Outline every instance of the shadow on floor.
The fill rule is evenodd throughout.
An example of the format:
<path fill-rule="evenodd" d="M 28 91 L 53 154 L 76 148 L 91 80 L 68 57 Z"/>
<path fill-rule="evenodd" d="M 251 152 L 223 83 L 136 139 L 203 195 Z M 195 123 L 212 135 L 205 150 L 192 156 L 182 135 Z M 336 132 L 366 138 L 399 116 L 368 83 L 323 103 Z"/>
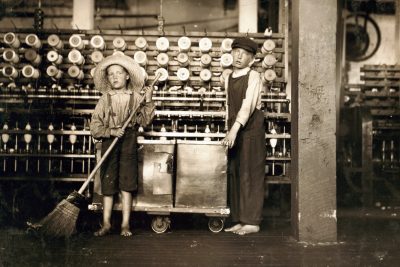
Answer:
<path fill-rule="evenodd" d="M 265 218 L 260 233 L 244 236 L 239 236 L 226 232 L 213 233 L 208 230 L 207 219 L 202 216 L 182 214 L 172 217 L 171 231 L 158 235 L 150 230 L 148 216 L 136 212 L 133 223 L 134 236 L 130 238 L 119 237 L 119 227 L 114 227 L 112 234 L 101 238 L 93 237 L 92 230 L 98 226 L 99 216 L 94 214 L 86 214 L 86 224 L 80 226 L 79 233 L 68 239 L 50 239 L 27 233 L 22 229 L 9 227 L 0 230 L 0 266 L 97 266 L 101 265 L 118 266 L 255 266 L 328 266 L 397 266 L 400 261 L 398 250 L 400 243 L 400 220 L 389 213 L 385 216 L 374 216 L 372 211 L 359 212 L 347 210 L 339 212 L 338 225 L 338 242 L 333 244 L 311 244 L 298 242 L 291 237 L 290 221 L 286 218 L 272 217 Z M 114 221 L 118 221 L 117 215 Z"/>

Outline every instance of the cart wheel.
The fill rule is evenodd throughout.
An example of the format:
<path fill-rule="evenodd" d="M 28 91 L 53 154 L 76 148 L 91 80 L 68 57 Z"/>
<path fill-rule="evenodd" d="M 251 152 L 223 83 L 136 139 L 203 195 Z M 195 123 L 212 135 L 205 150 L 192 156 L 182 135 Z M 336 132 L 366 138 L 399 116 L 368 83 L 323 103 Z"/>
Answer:
<path fill-rule="evenodd" d="M 170 220 L 168 217 L 162 216 L 157 216 L 153 217 L 151 225 L 152 230 L 156 233 L 162 233 L 166 232 L 166 231 L 170 225 Z"/>
<path fill-rule="evenodd" d="M 213 218 L 209 218 L 208 226 L 210 231 L 217 233 L 221 231 L 224 227 L 224 219 L 222 218 L 217 218 L 211 217 Z"/>

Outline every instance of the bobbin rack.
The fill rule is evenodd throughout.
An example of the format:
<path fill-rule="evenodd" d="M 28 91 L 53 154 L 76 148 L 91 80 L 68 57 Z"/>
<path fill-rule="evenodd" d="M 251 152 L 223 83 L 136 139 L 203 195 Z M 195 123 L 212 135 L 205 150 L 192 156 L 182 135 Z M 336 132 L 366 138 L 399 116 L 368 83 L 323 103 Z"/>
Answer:
<path fill-rule="evenodd" d="M 83 181 L 95 165 L 95 144 L 90 135 L 89 127 L 90 117 L 101 94 L 94 88 L 92 74 L 97 64 L 105 57 L 114 53 L 123 53 L 135 59 L 145 73 L 147 85 L 151 83 L 158 72 L 162 74 L 153 96 L 156 106 L 156 115 L 151 125 L 141 130 L 140 142 L 144 139 L 215 141 L 222 140 L 226 131 L 225 113 L 226 95 L 223 82 L 231 70 L 232 59 L 230 52 L 233 38 L 245 34 L 221 32 L 184 32 L 97 30 L 90 31 L 74 30 L 52 30 L 14 29 L 0 31 L 0 165 L 1 179 L 39 179 L 65 181 Z M 266 183 L 290 183 L 290 117 L 290 100 L 286 91 L 284 34 L 247 33 L 260 45 L 253 68 L 261 74 L 264 84 L 262 100 L 266 123 L 267 154 L 266 163 Z"/>
<path fill-rule="evenodd" d="M 388 203 L 400 200 L 400 138 L 400 65 L 365 65 L 361 67 L 361 84 L 347 84 L 344 89 L 343 113 L 344 123 L 349 129 L 345 140 L 342 145 L 345 156 L 344 170 L 348 187 L 355 193 L 359 195 L 363 204 L 371 206 L 375 203 Z"/>

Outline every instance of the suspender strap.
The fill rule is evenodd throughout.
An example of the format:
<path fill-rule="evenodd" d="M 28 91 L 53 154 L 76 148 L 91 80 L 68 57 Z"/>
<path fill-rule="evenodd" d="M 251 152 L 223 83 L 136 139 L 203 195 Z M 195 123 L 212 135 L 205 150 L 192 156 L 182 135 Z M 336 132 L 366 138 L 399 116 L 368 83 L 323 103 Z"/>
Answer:
<path fill-rule="evenodd" d="M 129 113 L 130 115 L 133 109 L 134 99 L 134 92 L 132 92 L 130 96 L 129 107 Z"/>
<path fill-rule="evenodd" d="M 111 96 L 108 92 L 107 94 L 107 100 L 108 110 L 109 118 L 110 118 L 113 120 L 113 124 L 116 125 L 114 118 L 114 113 L 112 107 L 112 103 Z M 107 129 L 109 126 L 110 125 L 106 125 Z M 109 121 L 108 119 L 107 121 Z"/>

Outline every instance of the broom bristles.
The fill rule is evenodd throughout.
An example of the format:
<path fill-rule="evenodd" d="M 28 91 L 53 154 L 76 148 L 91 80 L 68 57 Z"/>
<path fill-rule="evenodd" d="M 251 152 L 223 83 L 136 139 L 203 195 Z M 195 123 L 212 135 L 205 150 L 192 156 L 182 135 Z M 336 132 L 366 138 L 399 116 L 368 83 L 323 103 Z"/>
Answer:
<path fill-rule="evenodd" d="M 62 200 L 51 213 L 41 220 L 40 224 L 42 225 L 40 229 L 42 233 L 49 236 L 60 237 L 70 237 L 76 230 L 76 223 L 79 213 L 80 209 L 73 204 L 66 200 Z"/>

